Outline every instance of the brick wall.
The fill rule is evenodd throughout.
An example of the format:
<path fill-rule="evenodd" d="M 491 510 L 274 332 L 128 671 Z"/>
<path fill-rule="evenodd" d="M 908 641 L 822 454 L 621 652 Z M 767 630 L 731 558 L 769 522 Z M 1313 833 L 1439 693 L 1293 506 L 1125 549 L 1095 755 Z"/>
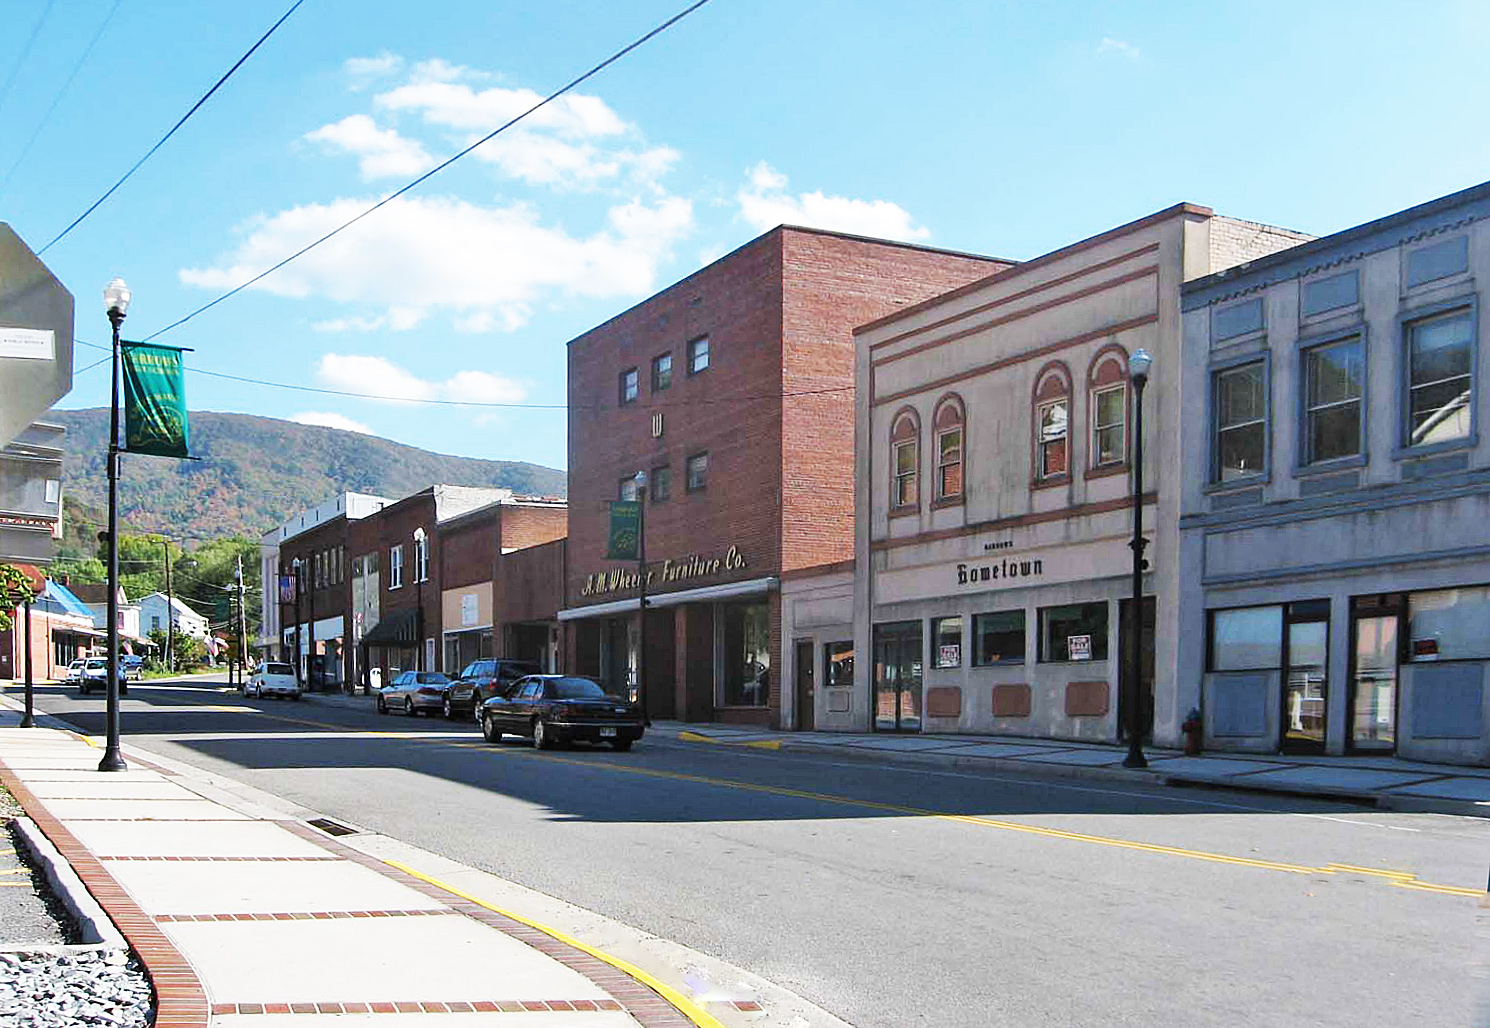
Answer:
<path fill-rule="evenodd" d="M 440 566 L 440 579 L 443 589 L 453 589 L 491 581 L 495 565 L 501 508 L 493 505 L 441 525 L 438 539 L 431 549 L 431 560 L 438 551 Z"/>
<path fill-rule="evenodd" d="M 1311 240 L 1314 236 L 1279 227 L 1216 215 L 1210 221 L 1210 272 L 1217 272 Z"/>
<path fill-rule="evenodd" d="M 493 594 L 493 625 L 516 622 L 554 620 L 563 602 L 563 591 L 566 542 L 563 538 L 504 554 L 498 558 Z"/>
<path fill-rule="evenodd" d="M 518 503 L 501 505 L 499 509 L 499 534 L 502 550 L 513 550 L 531 547 L 565 538 L 568 532 L 568 508 L 562 505 L 531 505 Z"/>

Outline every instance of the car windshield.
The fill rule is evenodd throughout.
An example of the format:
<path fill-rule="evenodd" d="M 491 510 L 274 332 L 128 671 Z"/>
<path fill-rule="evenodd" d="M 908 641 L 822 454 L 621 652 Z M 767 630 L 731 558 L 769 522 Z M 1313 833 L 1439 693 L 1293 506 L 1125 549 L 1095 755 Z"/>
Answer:
<path fill-rule="evenodd" d="M 292 666 L 288 664 L 280 663 L 269 663 L 264 665 L 263 673 L 273 675 L 280 675 L 289 676 L 294 674 Z"/>
<path fill-rule="evenodd" d="M 447 683 L 451 680 L 444 673 L 431 672 L 419 672 L 416 677 L 419 684 L 443 684 Z"/>
<path fill-rule="evenodd" d="M 595 682 L 589 679 L 579 678 L 562 678 L 550 681 L 550 695 L 557 699 L 580 699 L 603 698 L 607 695 L 602 688 Z"/>
<path fill-rule="evenodd" d="M 91 670 L 100 670 L 106 667 L 107 661 L 102 658 L 92 658 L 87 660 L 85 667 Z"/>

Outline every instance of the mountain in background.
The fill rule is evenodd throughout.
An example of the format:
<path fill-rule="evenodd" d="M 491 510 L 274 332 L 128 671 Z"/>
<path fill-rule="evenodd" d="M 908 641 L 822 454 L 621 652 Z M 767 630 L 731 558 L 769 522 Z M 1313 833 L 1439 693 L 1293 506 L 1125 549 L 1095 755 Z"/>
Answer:
<path fill-rule="evenodd" d="M 240 533 L 255 538 L 306 508 L 344 491 L 364 492 L 397 499 L 436 484 L 512 488 L 516 493 L 555 496 L 566 495 L 565 472 L 524 462 L 493 461 L 439 454 L 365 434 L 245 414 L 194 412 L 190 414 L 191 451 L 202 459 L 192 461 L 124 454 L 118 496 L 123 529 L 161 533 L 184 543 Z M 109 409 L 53 410 L 44 417 L 67 427 L 63 491 L 78 510 L 107 511 L 106 451 L 109 425 Z"/>

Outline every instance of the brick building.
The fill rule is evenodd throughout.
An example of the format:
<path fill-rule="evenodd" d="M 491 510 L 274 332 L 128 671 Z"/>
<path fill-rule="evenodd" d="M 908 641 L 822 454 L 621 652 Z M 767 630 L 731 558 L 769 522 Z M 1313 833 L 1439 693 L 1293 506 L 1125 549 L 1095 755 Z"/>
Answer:
<path fill-rule="evenodd" d="M 781 613 L 778 586 L 782 574 L 853 557 L 854 326 L 1007 268 L 1010 262 L 816 230 L 780 226 L 571 342 L 568 349 L 570 505 L 565 646 L 569 671 L 596 676 L 617 692 L 634 688 L 640 637 L 637 565 L 606 560 L 608 501 L 631 497 L 636 472 L 647 472 L 646 541 L 648 555 L 647 692 L 653 716 L 780 724 Z"/>

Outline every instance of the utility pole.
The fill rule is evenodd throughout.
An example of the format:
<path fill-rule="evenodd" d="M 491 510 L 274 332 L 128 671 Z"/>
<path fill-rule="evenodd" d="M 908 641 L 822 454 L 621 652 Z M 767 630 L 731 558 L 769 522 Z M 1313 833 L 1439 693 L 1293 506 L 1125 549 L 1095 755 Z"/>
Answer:
<path fill-rule="evenodd" d="M 297 682 L 303 690 L 305 686 L 301 670 L 302 648 L 300 600 L 301 588 L 301 569 L 304 562 L 297 556 L 292 562 L 292 568 L 294 576 L 294 614 L 295 618 L 294 637 L 294 645 L 295 651 L 293 664 L 296 672 Z"/>
<path fill-rule="evenodd" d="M 238 610 L 239 668 L 239 683 L 242 684 L 245 680 L 248 655 L 248 647 L 246 631 L 245 588 L 241 555 L 236 558 L 235 578 L 237 587 Z"/>
<path fill-rule="evenodd" d="M 174 649 L 173 644 L 175 615 L 173 594 L 171 580 L 171 566 L 169 554 L 169 541 L 163 538 L 162 543 L 164 552 L 165 574 L 165 581 L 168 601 L 166 656 L 167 671 L 174 672 Z"/>

